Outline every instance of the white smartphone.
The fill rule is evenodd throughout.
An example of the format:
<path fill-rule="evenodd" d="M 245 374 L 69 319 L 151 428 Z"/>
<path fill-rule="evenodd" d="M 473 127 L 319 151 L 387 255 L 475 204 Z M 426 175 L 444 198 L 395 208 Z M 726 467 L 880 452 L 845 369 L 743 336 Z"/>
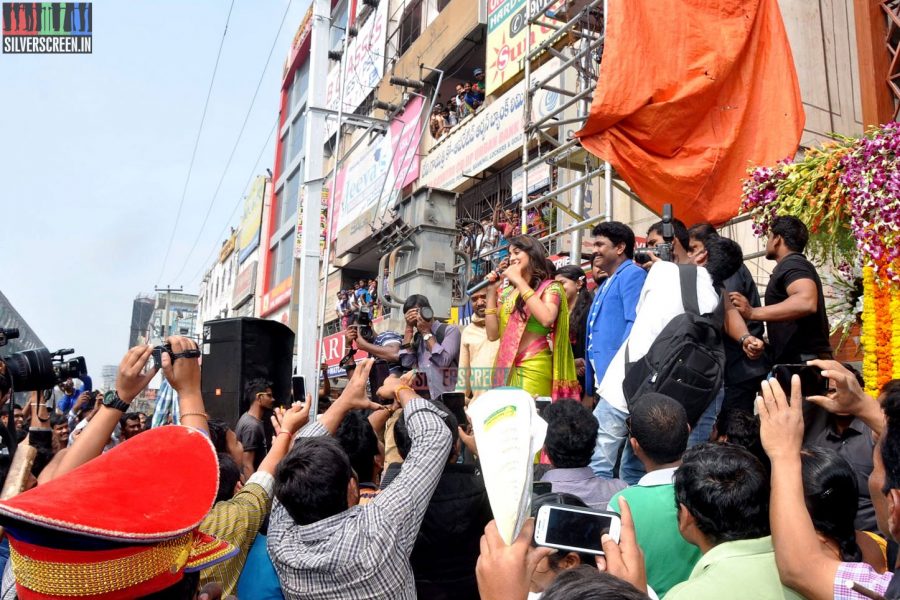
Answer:
<path fill-rule="evenodd" d="M 540 507 L 535 524 L 534 540 L 537 545 L 571 551 L 599 555 L 604 554 L 601 543 L 601 535 L 606 532 L 618 543 L 622 526 L 620 518 L 616 513 L 572 506 L 548 504 Z"/>

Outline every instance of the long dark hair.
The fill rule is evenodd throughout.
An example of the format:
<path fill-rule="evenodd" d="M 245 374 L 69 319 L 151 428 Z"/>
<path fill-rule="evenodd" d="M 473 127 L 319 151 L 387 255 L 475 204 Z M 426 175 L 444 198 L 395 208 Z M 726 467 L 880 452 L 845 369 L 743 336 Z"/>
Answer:
<path fill-rule="evenodd" d="M 586 279 L 586 275 L 581 267 L 574 265 L 566 265 L 557 269 L 556 276 L 561 276 L 575 282 L 581 281 L 582 287 L 578 290 L 576 298 L 570 307 L 570 332 L 575 332 L 582 319 L 588 312 L 592 302 L 592 294 L 587 288 Z"/>
<path fill-rule="evenodd" d="M 803 448 L 801 453 L 802 473 L 805 502 L 816 531 L 838 543 L 842 562 L 862 562 L 861 552 L 857 544 L 854 524 L 858 507 L 858 486 L 856 477 L 850 464 L 835 451 L 827 448 L 809 446 Z"/>
<path fill-rule="evenodd" d="M 547 253 L 542 243 L 538 241 L 535 237 L 528 235 L 521 235 L 509 239 L 509 247 L 517 249 L 525 253 L 529 258 L 528 270 L 532 273 L 528 282 L 531 288 L 536 291 L 542 282 L 552 277 L 548 269 Z M 516 300 L 515 310 L 525 317 L 525 303 L 520 295 Z"/>

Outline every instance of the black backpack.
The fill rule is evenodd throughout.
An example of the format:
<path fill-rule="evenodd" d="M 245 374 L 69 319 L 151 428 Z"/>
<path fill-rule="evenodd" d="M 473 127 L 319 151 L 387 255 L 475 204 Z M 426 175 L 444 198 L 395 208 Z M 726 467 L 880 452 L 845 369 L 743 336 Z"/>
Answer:
<path fill-rule="evenodd" d="M 697 267 L 689 265 L 679 265 L 681 294 L 685 312 L 672 318 L 652 344 L 644 357 L 632 363 L 626 347 L 623 389 L 629 410 L 635 400 L 650 392 L 656 392 L 672 397 L 685 407 L 691 428 L 695 426 L 700 417 L 715 397 L 723 383 L 725 359 L 722 335 L 724 316 L 721 295 L 719 305 L 713 314 L 700 315 L 697 293 Z"/>

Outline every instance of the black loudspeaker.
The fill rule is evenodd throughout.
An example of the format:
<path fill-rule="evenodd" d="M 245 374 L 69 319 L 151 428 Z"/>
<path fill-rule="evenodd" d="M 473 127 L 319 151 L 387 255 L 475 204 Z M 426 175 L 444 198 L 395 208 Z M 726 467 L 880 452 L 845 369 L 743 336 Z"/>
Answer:
<path fill-rule="evenodd" d="M 206 409 L 211 418 L 222 419 L 233 428 L 241 415 L 250 407 L 243 395 L 246 382 L 255 378 L 263 378 L 271 381 L 275 401 L 286 405 L 290 403 L 292 369 L 294 346 L 294 334 L 290 328 L 279 322 L 263 319 L 243 317 L 208 321 L 203 324 L 203 332 L 201 378 L 201 390 Z"/>

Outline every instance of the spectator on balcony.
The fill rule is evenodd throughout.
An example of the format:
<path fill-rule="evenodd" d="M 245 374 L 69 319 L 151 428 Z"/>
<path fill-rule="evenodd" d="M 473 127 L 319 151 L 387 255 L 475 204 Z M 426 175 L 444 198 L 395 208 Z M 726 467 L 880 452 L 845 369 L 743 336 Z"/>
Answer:
<path fill-rule="evenodd" d="M 464 84 L 456 84 L 456 95 L 454 99 L 455 106 L 458 119 L 461 120 L 465 118 L 474 112 L 474 109 L 469 101 L 469 94 L 467 94 Z"/>
<path fill-rule="evenodd" d="M 455 111 L 455 107 L 451 109 L 451 105 L 455 103 L 455 98 L 443 108 L 442 118 L 444 123 L 443 135 L 445 135 L 450 129 L 458 124 L 457 112 Z"/>
<path fill-rule="evenodd" d="M 481 101 L 484 102 L 484 71 L 481 67 L 477 67 L 472 71 L 472 75 L 475 79 L 475 83 L 472 84 L 472 88 L 477 92 L 475 93 L 481 94 Z"/>
<path fill-rule="evenodd" d="M 480 103 L 483 103 L 485 98 L 485 78 L 484 71 L 481 67 L 473 69 L 473 76 L 475 80 L 472 86 L 473 91 Z"/>
<path fill-rule="evenodd" d="M 481 105 L 483 100 L 483 96 L 481 96 L 474 90 L 472 85 L 469 81 L 463 84 L 465 95 L 465 101 L 472 107 L 473 111 L 478 109 Z"/>
<path fill-rule="evenodd" d="M 444 132 L 445 126 L 445 122 L 443 116 L 444 109 L 441 103 L 438 103 L 434 105 L 430 119 L 430 133 L 435 140 L 440 139 Z"/>

